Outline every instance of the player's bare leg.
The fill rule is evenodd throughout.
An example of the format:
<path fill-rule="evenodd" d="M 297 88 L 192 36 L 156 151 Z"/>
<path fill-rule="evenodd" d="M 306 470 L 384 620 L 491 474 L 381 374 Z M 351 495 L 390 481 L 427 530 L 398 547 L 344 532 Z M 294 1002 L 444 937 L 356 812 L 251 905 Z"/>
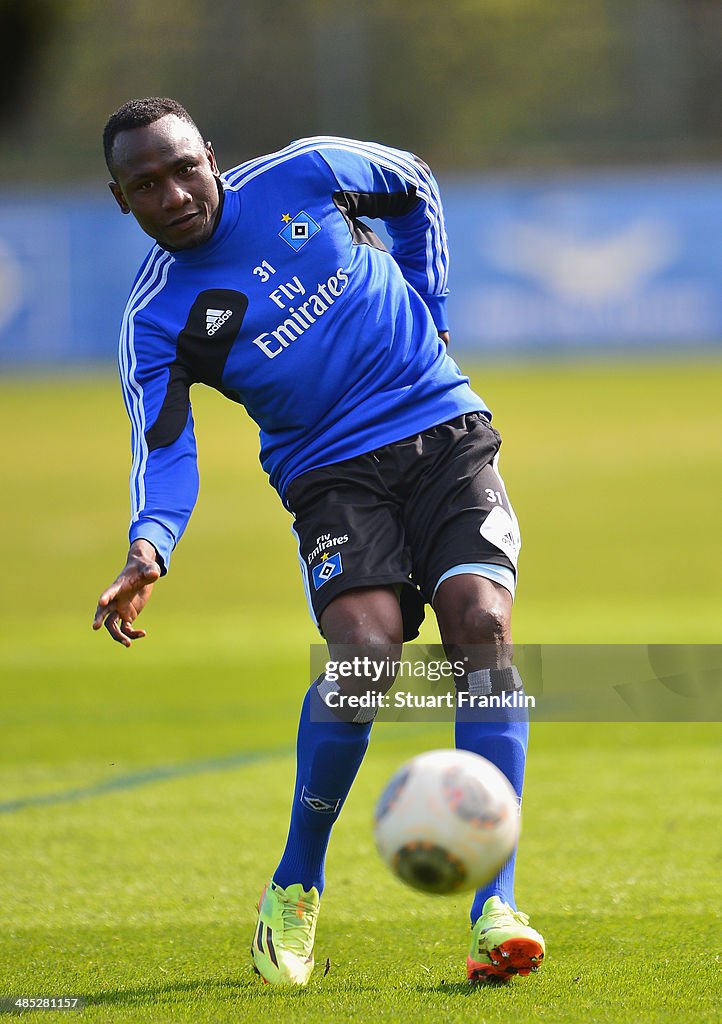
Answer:
<path fill-rule="evenodd" d="M 465 685 L 472 694 L 496 694 L 521 688 L 521 680 L 512 663 L 513 653 L 511 627 L 512 596 L 505 587 L 480 575 L 464 574 L 446 579 L 438 588 L 434 605 L 444 646 L 450 658 L 469 657 Z M 467 963 L 467 976 L 472 983 L 502 981 L 538 970 L 546 952 L 542 935 L 529 927 L 527 916 L 517 910 L 514 897 L 514 875 L 516 855 L 515 851 L 497 876 L 475 894 L 471 910 L 472 938 Z M 517 708 L 510 712 L 497 711 L 486 717 L 476 711 L 457 711 L 456 747 L 470 750 L 490 760 L 507 776 L 521 801 L 528 735 L 528 723 Z"/>
<path fill-rule="evenodd" d="M 448 648 L 467 646 L 479 649 L 474 652 L 479 667 L 499 668 L 511 665 L 511 619 L 513 600 L 508 590 L 496 582 L 479 575 L 465 573 L 447 579 L 440 585 L 434 600 L 434 608 L 444 646 Z"/>
<path fill-rule="evenodd" d="M 353 644 L 386 647 L 399 653 L 402 641 L 403 627 L 400 607 L 394 586 L 356 588 L 344 592 L 334 599 L 321 614 L 321 626 L 332 655 L 333 645 Z"/>

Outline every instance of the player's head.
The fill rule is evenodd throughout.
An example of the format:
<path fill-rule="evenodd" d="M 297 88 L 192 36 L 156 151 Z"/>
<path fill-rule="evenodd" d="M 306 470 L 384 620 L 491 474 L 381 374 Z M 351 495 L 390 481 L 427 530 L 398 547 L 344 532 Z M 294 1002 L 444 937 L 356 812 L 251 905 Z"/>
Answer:
<path fill-rule="evenodd" d="M 185 249 L 200 245 L 211 236 L 219 208 L 218 170 L 211 143 L 204 141 L 192 118 L 180 104 L 169 98 L 150 97 L 128 101 L 110 116 L 105 126 L 103 140 L 106 161 L 113 178 L 109 186 L 122 212 L 132 213 L 143 230 L 164 247 L 172 250 Z"/>

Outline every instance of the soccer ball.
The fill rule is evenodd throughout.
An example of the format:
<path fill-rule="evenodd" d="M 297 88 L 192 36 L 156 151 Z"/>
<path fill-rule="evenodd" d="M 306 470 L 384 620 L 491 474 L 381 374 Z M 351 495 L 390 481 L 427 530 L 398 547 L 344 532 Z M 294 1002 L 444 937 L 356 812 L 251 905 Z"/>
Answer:
<path fill-rule="evenodd" d="M 473 753 L 460 750 L 437 750 L 418 755 L 402 766 L 385 787 L 378 802 L 375 817 L 375 840 L 380 855 L 397 877 L 416 890 L 442 895 L 478 888 L 490 881 L 512 853 L 518 838 L 520 823 L 518 799 L 508 780 L 491 762 Z"/>

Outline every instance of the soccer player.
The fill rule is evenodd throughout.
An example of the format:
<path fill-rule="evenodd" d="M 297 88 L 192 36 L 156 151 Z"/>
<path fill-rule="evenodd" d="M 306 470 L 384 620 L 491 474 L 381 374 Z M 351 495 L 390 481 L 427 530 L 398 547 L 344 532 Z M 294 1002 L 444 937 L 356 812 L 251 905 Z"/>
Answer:
<path fill-rule="evenodd" d="M 123 393 L 132 428 L 130 548 L 124 568 L 99 599 L 93 625 L 126 647 L 146 634 L 134 625 L 188 523 L 197 496 L 198 478 L 189 388 L 202 381 L 244 407 L 260 427 L 260 462 L 293 518 L 303 581 L 312 615 L 333 653 L 346 644 L 398 652 L 403 641 L 416 637 L 426 602 L 433 607 L 446 650 L 477 650 L 460 685 L 471 693 L 499 694 L 522 686 L 507 654 L 519 542 L 517 522 L 498 471 L 499 434 L 490 424 L 491 413 L 447 352 L 447 248 L 439 190 L 428 166 L 411 154 L 375 144 L 330 137 L 307 138 L 220 175 L 214 153 L 185 109 L 173 100 L 152 98 L 127 102 L 106 122 L 104 145 L 114 199 L 156 241 L 136 276 L 122 322 L 119 361 Z M 365 754 L 372 715 L 335 716 L 326 700 L 333 685 L 323 676 L 311 685 L 303 701 L 298 732 L 296 785 L 287 844 L 260 901 L 252 948 L 254 968 L 272 985 L 305 985 L 313 968 L 313 944 L 329 836 Z M 472 938 L 466 967 L 470 980 L 504 979 L 536 970 L 544 955 L 544 941 L 513 902 L 514 855 L 492 882 L 476 893 L 471 910 Z M 458 715 L 455 744 L 489 758 L 505 773 L 521 799 L 528 726 L 512 716 L 491 721 Z M 382 218 L 394 243 L 390 254 L 363 218 Z"/>

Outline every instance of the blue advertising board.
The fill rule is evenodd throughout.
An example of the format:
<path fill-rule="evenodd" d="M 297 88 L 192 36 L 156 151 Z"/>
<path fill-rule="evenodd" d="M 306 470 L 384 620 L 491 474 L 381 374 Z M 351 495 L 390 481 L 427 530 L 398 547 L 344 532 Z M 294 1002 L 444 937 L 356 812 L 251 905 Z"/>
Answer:
<path fill-rule="evenodd" d="M 115 361 L 120 318 L 139 262 L 152 244 L 129 217 L 122 217 L 109 193 L 107 198 L 83 199 L 76 196 L 29 197 L 0 203 L 0 366 L 40 365 L 59 366 L 75 362 L 106 362 Z"/>
<path fill-rule="evenodd" d="M 452 256 L 450 309 L 457 341 L 487 350 L 566 348 L 627 348 L 645 346 L 685 346 L 722 341 L 722 172 L 639 173 L 578 176 L 564 180 L 454 183 L 443 188 Z"/>
<path fill-rule="evenodd" d="M 684 347 L 722 343 L 722 170 L 646 171 L 548 178 L 483 178 L 441 180 L 451 248 L 450 322 L 456 346 L 487 353 L 559 350 L 634 350 L 651 346 Z M 110 196 L 87 198 L 75 194 L 19 197 L 0 201 L 0 368 L 27 365 L 49 366 L 114 360 L 119 321 L 134 274 L 150 243 L 130 217 L 121 217 Z"/>

